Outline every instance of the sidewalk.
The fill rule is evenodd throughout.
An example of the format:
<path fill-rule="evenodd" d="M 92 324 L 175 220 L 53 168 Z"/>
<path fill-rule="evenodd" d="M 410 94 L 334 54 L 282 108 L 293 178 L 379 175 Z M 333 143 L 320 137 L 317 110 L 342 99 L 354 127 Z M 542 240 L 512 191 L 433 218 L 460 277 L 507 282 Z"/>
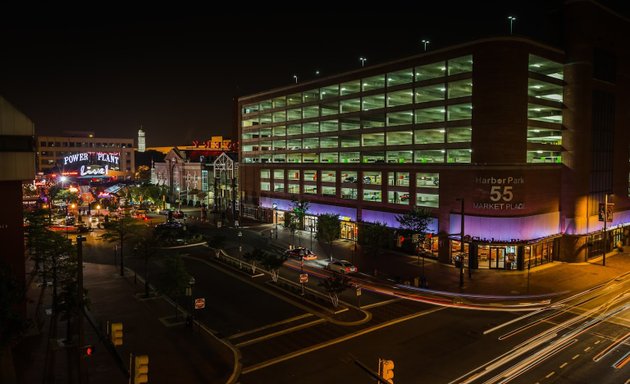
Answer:
<path fill-rule="evenodd" d="M 449 264 L 444 264 L 429 258 L 424 258 L 424 269 L 422 265 L 422 258 L 389 250 L 385 250 L 375 257 L 362 254 L 359 246 L 354 253 L 354 242 L 343 240 L 336 240 L 333 246 L 333 254 L 335 258 L 348 260 L 357 266 L 359 271 L 386 280 L 413 285 L 415 278 L 420 278 L 424 274 L 428 284 L 428 289 L 459 294 L 505 296 L 539 295 L 546 296 L 565 296 L 572 292 L 583 290 L 597 285 L 630 271 L 630 247 L 625 247 L 624 252 L 612 251 L 606 255 L 606 266 L 602 266 L 602 258 L 598 257 L 582 263 L 574 263 L 554 262 L 535 267 L 528 271 L 511 271 L 491 269 L 473 269 L 469 278 L 469 269 L 464 269 L 464 286 L 460 288 L 460 270 Z M 273 231 L 270 241 L 276 247 L 286 249 L 292 242 L 292 237 L 289 231 L 279 226 L 276 240 L 274 224 L 250 225 L 250 230 L 259 232 L 262 236 L 269 237 Z M 311 248 L 310 231 L 297 231 L 295 238 L 295 244 Z M 321 258 L 328 258 L 329 251 L 327 246 L 323 246 L 313 237 L 313 251 Z"/>
<path fill-rule="evenodd" d="M 90 384 L 127 384 L 126 372 L 129 368 L 130 353 L 149 355 L 149 379 L 151 383 L 226 383 L 234 373 L 234 350 L 196 325 L 193 329 L 184 326 L 184 314 L 178 313 L 178 321 L 174 321 L 175 309 L 163 296 L 142 299 L 143 285 L 140 280 L 135 284 L 132 272 L 123 278 L 118 276 L 116 266 L 84 263 L 84 286 L 88 290 L 89 304 L 88 318 L 94 319 L 94 326 L 84 318 L 85 342 L 94 346 L 93 356 L 85 358 Z M 46 343 L 50 335 L 49 331 L 50 316 L 43 314 L 44 326 L 34 328 L 29 335 L 14 350 L 14 359 L 19 383 L 43 383 L 46 356 Z M 105 334 L 107 321 L 123 323 L 123 346 L 112 347 Z M 66 352 L 56 348 L 55 377 L 57 383 L 68 383 Z M 32 285 L 29 294 L 30 310 L 34 310 L 40 290 L 36 285 Z M 65 337 L 65 321 L 60 320 L 58 338 Z M 49 308 L 50 288 L 43 297 L 45 301 L 43 308 Z M 116 355 L 110 352 L 115 349 Z"/>

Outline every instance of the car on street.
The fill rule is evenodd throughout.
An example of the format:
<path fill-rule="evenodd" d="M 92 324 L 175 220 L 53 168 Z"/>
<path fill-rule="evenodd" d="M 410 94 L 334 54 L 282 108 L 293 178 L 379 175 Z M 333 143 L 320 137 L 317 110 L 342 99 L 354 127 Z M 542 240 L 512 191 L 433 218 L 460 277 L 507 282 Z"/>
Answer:
<path fill-rule="evenodd" d="M 297 248 L 290 249 L 285 251 L 285 254 L 290 258 L 296 259 L 299 260 L 315 260 L 319 257 L 318 256 L 310 250 L 306 248 L 302 247 L 295 247 Z"/>
<path fill-rule="evenodd" d="M 335 272 L 344 274 L 357 272 L 357 267 L 355 266 L 351 263 L 345 260 L 333 260 L 326 265 L 325 269 Z"/>
<path fill-rule="evenodd" d="M 95 229 L 97 229 L 99 226 L 100 221 L 99 220 L 97 217 L 93 217 L 93 216 L 89 218 L 89 223 L 90 228 Z"/>

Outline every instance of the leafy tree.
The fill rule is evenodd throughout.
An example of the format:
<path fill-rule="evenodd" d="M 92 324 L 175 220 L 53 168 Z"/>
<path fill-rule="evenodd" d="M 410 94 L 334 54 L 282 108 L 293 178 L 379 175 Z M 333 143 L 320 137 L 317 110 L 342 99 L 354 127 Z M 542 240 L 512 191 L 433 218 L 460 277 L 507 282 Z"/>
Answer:
<path fill-rule="evenodd" d="M 251 263 L 252 267 L 252 274 L 255 274 L 256 266 L 256 262 L 263 260 L 265 258 L 265 254 L 266 252 L 259 248 L 255 248 L 255 249 L 251 251 L 244 254 L 243 253 L 243 258 L 250 263 Z"/>
<path fill-rule="evenodd" d="M 389 230 L 385 224 L 378 222 L 374 223 L 362 223 L 360 234 L 361 242 L 365 247 L 366 251 L 373 256 L 377 255 L 380 250 L 386 247 L 389 237 Z"/>
<path fill-rule="evenodd" d="M 159 278 L 159 287 L 162 292 L 174 299 L 185 294 L 186 290 L 189 286 L 189 282 L 191 278 L 190 274 L 187 271 L 180 255 L 175 255 L 177 256 L 164 258 L 164 269 Z M 177 303 L 175 308 L 176 314 L 176 319 L 178 316 Z"/>
<path fill-rule="evenodd" d="M 268 252 L 264 251 L 259 261 L 263 267 L 267 268 L 271 272 L 272 280 L 276 283 L 278 280 L 280 268 L 288 258 L 288 254 L 277 252 Z"/>
<path fill-rule="evenodd" d="M 328 244 L 329 249 L 330 261 L 333 257 L 333 241 L 339 238 L 340 236 L 341 227 L 338 214 L 323 214 L 318 216 L 317 227 L 317 239 Z"/>
<path fill-rule="evenodd" d="M 297 225 L 298 229 L 304 230 L 304 220 L 305 216 L 311 204 L 307 201 L 302 200 L 298 200 L 292 199 L 292 212 L 295 218 Z"/>
<path fill-rule="evenodd" d="M 136 180 L 141 181 L 150 181 L 151 177 L 151 170 L 149 166 L 144 165 L 140 165 L 136 170 L 135 175 L 134 175 Z"/>
<path fill-rule="evenodd" d="M 400 224 L 402 228 L 407 230 L 413 234 L 420 234 L 420 241 L 422 241 L 427 232 L 430 223 L 432 219 L 431 215 L 429 210 L 425 208 L 415 207 L 412 210 L 402 215 L 396 216 L 396 219 Z"/>
<path fill-rule="evenodd" d="M 289 212 L 285 212 L 284 217 L 284 227 L 289 229 L 292 236 L 292 245 L 295 245 L 295 234 L 298 228 L 297 218 L 296 217 L 293 213 Z"/>
<path fill-rule="evenodd" d="M 104 223 L 104 228 L 106 232 L 99 237 L 102 239 L 111 243 L 119 243 L 120 248 L 121 264 L 120 275 L 124 277 L 124 244 L 129 242 L 141 232 L 144 225 L 137 222 L 134 218 L 124 217 L 116 221 L 111 221 L 107 223 Z"/>
<path fill-rule="evenodd" d="M 149 227 L 145 227 L 143 230 L 139 231 L 135 239 L 135 243 L 134 250 L 136 254 L 144 259 L 144 266 L 145 274 L 144 272 L 145 288 L 145 297 L 149 297 L 149 274 L 148 263 L 150 258 L 160 256 L 160 251 L 157 243 L 154 237 L 154 232 Z"/>
<path fill-rule="evenodd" d="M 350 281 L 346 275 L 336 273 L 332 276 L 319 282 L 318 285 L 322 287 L 328 294 L 332 304 L 335 309 L 338 305 L 338 295 L 345 291 L 346 289 L 350 287 Z"/>

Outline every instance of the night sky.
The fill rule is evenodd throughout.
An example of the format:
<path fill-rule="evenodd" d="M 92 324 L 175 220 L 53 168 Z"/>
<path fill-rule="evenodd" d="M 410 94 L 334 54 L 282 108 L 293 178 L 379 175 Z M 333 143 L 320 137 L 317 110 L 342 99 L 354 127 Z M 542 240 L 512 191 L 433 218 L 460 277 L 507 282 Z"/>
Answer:
<path fill-rule="evenodd" d="M 92 131 L 101 137 L 135 137 L 141 124 L 147 132 L 147 146 L 185 145 L 196 139 L 208 139 L 213 135 L 233 136 L 235 112 L 234 101 L 237 97 L 292 84 L 294 74 L 302 81 L 313 79 L 318 69 L 324 77 L 360 67 L 359 56 L 367 57 L 366 66 L 422 52 L 421 39 L 430 39 L 429 51 L 477 37 L 507 35 L 509 31 L 508 15 L 515 15 L 514 34 L 540 38 L 548 31 L 561 27 L 556 9 L 561 0 L 493 1 L 437 1 L 430 6 L 419 0 L 412 5 L 394 1 L 383 2 L 380 9 L 363 9 L 359 2 L 353 7 L 323 2 L 301 3 L 294 13 L 286 13 L 287 9 L 248 9 L 245 4 L 228 14 L 213 12 L 209 1 L 204 8 L 172 4 L 148 3 L 144 8 L 94 3 L 87 9 L 71 9 L 13 6 L 3 6 L 0 22 L 0 94 L 34 121 L 37 135 L 62 135 L 64 131 Z M 628 16 L 628 1 L 600 1 Z"/>

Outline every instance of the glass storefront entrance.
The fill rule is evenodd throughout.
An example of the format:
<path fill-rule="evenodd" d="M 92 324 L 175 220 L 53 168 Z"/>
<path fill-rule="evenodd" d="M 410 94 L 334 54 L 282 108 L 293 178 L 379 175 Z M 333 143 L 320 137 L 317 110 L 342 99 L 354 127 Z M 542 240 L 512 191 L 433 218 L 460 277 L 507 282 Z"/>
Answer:
<path fill-rule="evenodd" d="M 357 226 L 355 223 L 342 221 L 340 224 L 341 224 L 341 236 L 340 234 L 341 239 L 351 240 L 352 241 L 356 241 L 357 239 Z"/>

